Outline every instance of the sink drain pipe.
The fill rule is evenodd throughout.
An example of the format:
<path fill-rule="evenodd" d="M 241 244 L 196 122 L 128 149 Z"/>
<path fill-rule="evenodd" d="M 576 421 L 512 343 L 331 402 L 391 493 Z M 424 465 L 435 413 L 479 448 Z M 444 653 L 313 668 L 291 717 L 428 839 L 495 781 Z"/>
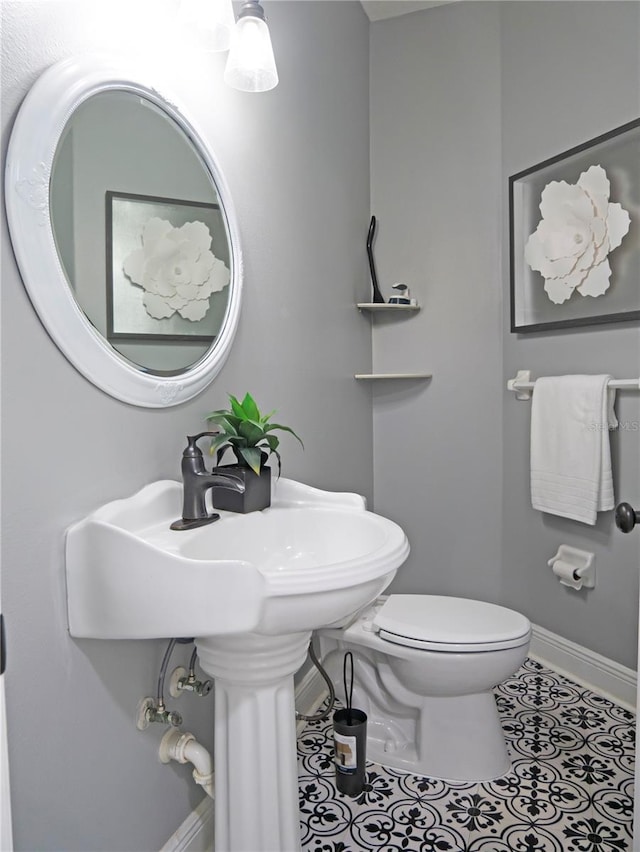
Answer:
<path fill-rule="evenodd" d="M 191 763 L 194 767 L 192 775 L 195 782 L 202 786 L 209 797 L 214 799 L 214 775 L 211 755 L 196 739 L 194 735 L 188 732 L 182 732 L 174 727 L 166 732 L 161 741 L 159 751 L 161 763 L 169 763 L 172 759 L 182 764 Z"/>

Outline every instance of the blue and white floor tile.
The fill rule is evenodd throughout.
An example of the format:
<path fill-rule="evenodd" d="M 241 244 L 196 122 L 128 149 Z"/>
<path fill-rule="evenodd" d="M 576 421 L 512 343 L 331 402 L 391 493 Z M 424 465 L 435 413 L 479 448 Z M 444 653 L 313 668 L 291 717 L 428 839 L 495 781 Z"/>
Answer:
<path fill-rule="evenodd" d="M 366 790 L 357 799 L 343 795 L 335 789 L 331 719 L 321 723 L 309 723 L 299 738 L 299 786 L 303 852 L 548 852 L 624 852 L 632 847 L 634 732 L 633 714 L 531 660 L 527 660 L 522 669 L 496 690 L 496 696 L 513 763 L 510 774 L 488 783 L 450 782 L 405 774 L 368 763 Z"/>

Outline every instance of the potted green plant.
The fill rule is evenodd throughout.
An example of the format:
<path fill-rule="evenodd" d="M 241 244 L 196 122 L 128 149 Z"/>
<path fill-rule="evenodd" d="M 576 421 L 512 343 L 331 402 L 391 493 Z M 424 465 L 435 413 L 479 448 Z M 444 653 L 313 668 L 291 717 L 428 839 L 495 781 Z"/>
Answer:
<path fill-rule="evenodd" d="M 262 414 L 252 396 L 247 392 L 241 403 L 235 396 L 229 395 L 231 409 L 217 410 L 206 415 L 206 420 L 219 430 L 211 440 L 210 453 L 216 455 L 216 466 L 214 470 L 224 471 L 240 478 L 245 484 L 244 494 L 221 488 L 211 489 L 214 508 L 244 513 L 269 507 L 271 499 L 271 472 L 266 463 L 272 454 L 276 457 L 278 464 L 278 477 L 281 471 L 281 458 L 278 449 L 280 442 L 274 431 L 278 430 L 291 433 L 303 446 L 302 440 L 290 427 L 271 422 L 271 417 L 276 413 Z M 236 460 L 235 464 L 220 465 L 221 461 L 227 450 L 231 450 Z"/>

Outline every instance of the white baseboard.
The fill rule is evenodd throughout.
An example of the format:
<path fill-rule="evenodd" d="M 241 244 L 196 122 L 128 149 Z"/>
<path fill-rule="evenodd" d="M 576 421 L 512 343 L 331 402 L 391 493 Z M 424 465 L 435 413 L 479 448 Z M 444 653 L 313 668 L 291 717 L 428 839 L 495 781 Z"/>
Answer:
<path fill-rule="evenodd" d="M 636 704 L 637 672 L 541 627 L 533 624 L 530 656 L 561 674 L 635 713 Z"/>
<path fill-rule="evenodd" d="M 214 837 L 214 821 L 213 800 L 206 796 L 196 808 L 191 812 L 173 835 L 164 845 L 159 852 L 212 852 Z M 327 695 L 327 690 L 324 681 L 316 669 L 312 668 L 305 675 L 295 691 L 295 703 L 298 710 L 306 715 L 312 715 Z M 298 734 L 304 727 L 306 723 L 303 719 L 296 724 Z"/>
<path fill-rule="evenodd" d="M 311 715 L 315 714 L 322 703 L 328 695 L 328 690 L 324 680 L 317 669 L 313 667 L 306 674 L 296 688 L 295 697 L 296 709 L 306 715 Z M 304 720 L 299 720 L 296 726 L 298 736 L 308 723 Z"/>
<path fill-rule="evenodd" d="M 198 806 L 191 812 L 173 835 L 163 846 L 159 852 L 211 852 L 213 848 L 214 835 L 213 830 L 214 823 L 213 800 L 206 795 Z"/>

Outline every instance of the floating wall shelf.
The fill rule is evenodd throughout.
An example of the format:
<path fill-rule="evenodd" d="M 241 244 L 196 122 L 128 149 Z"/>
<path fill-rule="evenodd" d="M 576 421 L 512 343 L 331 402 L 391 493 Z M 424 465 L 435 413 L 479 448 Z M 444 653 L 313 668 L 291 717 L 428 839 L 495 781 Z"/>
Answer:
<path fill-rule="evenodd" d="M 416 312 L 420 310 L 420 305 L 389 304 L 387 303 L 357 303 L 357 308 L 364 311 L 377 312 L 384 312 L 405 311 Z"/>
<path fill-rule="evenodd" d="M 355 374 L 354 378 L 357 380 L 377 380 L 400 379 L 419 379 L 423 380 L 432 378 L 432 373 L 372 373 L 370 374 Z"/>

